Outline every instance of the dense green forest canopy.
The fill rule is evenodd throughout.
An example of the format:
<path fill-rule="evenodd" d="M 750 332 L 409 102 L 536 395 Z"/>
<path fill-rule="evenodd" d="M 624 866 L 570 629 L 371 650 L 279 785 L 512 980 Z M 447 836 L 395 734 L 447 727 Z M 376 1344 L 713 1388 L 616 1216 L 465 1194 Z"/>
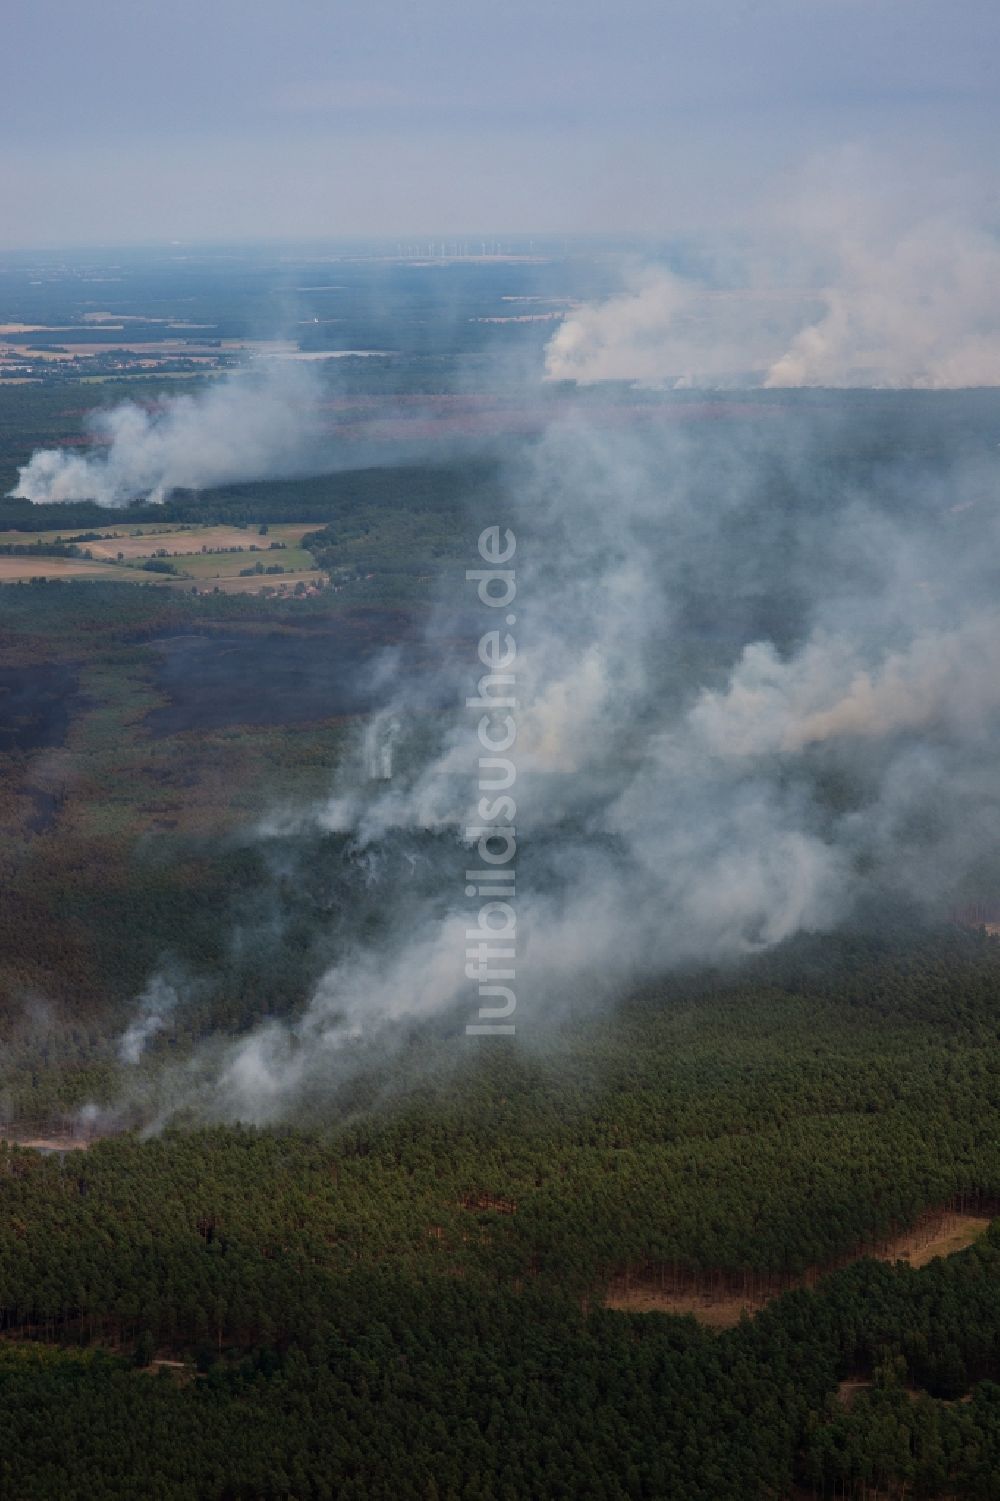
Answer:
<path fill-rule="evenodd" d="M 935 1497 L 945 1478 L 965 1496 L 993 1496 L 997 1435 L 1000 1257 L 993 1240 L 918 1272 L 865 1262 L 834 1274 L 814 1292 L 788 1291 L 752 1322 L 719 1335 L 672 1316 L 601 1311 L 602 1288 L 625 1266 L 650 1275 L 792 1286 L 801 1271 L 865 1249 L 933 1203 L 990 1209 L 1000 1200 L 997 1043 L 999 962 L 995 940 L 956 931 L 922 939 L 893 921 L 837 945 L 802 942 L 741 976 L 686 977 L 595 1018 L 575 1013 L 534 1045 L 481 1054 L 471 1070 L 462 1040 L 413 1032 L 394 1056 L 372 1058 L 339 1096 L 340 1125 L 320 1108 L 321 1129 L 174 1129 L 143 1142 L 128 1134 L 60 1155 L 7 1147 L 0 1165 L 0 1315 L 8 1334 L 0 1365 L 7 1483 L 19 1494 L 44 1496 L 57 1475 L 70 1494 L 118 1495 L 124 1472 L 143 1475 L 150 1494 L 331 1495 L 752 1496 L 903 1482 Z M 66 1083 L 106 1089 L 120 1069 L 81 1028 L 53 1031 L 18 1107 L 58 1108 Z M 157 1040 L 157 1065 L 191 1042 L 180 1025 Z M 157 1069 L 131 1095 L 136 1110 L 155 1106 Z M 162 1436 L 138 1453 L 128 1435 L 137 1423 Z M 49 1434 L 49 1468 L 29 1457 L 40 1432 Z M 836 1393 L 845 1378 L 861 1384 L 849 1407 Z"/>
<path fill-rule="evenodd" d="M 997 1143 L 981 1122 L 995 1111 L 995 1039 L 977 1049 L 984 1016 L 995 1012 L 996 959 L 973 943 L 965 958 L 938 953 L 959 975 L 951 1000 L 938 999 L 936 963 L 889 962 L 871 943 L 856 996 L 842 1006 L 775 992 L 778 975 L 760 976 L 761 994 L 650 997 L 613 1027 L 574 1028 L 560 1055 L 491 1059 L 461 1085 L 428 1049 L 426 1082 L 387 1113 L 369 1114 L 331 1134 L 220 1129 L 109 1141 L 61 1156 L 9 1148 L 3 1157 L 0 1307 L 8 1333 L 0 1357 L 5 1484 L 18 1496 L 130 1494 L 277 1495 L 700 1497 L 829 1494 L 906 1483 L 916 1495 L 995 1496 L 1000 1263 L 995 1239 L 918 1271 L 863 1261 L 807 1291 L 787 1292 L 753 1321 L 719 1335 L 672 1316 L 601 1311 L 599 1271 L 637 1253 L 676 1257 L 668 1237 L 687 1222 L 707 1265 L 724 1263 L 743 1212 L 746 1257 L 784 1268 L 797 1226 L 813 1230 L 799 1256 L 822 1254 L 882 1217 L 963 1188 L 968 1202 L 996 1202 Z M 930 1065 L 923 1077 L 902 1059 L 920 1036 Z M 822 990 L 814 956 L 801 956 L 794 968 Z M 867 1055 L 873 1063 L 853 1102 L 844 1097 Z M 915 1080 L 912 1100 L 896 1099 L 901 1069 Z"/>

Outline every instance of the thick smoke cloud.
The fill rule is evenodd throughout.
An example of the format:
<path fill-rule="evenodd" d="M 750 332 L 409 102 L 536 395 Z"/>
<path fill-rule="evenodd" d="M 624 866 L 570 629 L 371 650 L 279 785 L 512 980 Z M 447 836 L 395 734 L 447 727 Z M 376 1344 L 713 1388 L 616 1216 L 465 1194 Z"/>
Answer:
<path fill-rule="evenodd" d="M 602 303 L 584 305 L 564 321 L 548 345 L 545 370 L 549 379 L 588 385 L 604 381 L 623 381 L 677 387 L 761 384 L 816 303 L 799 293 L 767 293 L 750 290 L 724 291 L 699 284 L 661 267 L 631 267 L 626 271 L 624 291 Z"/>
<path fill-rule="evenodd" d="M 922 219 L 902 227 L 871 223 L 855 226 L 848 212 L 836 230 L 836 280 L 823 289 L 824 314 L 801 329 L 769 371 L 766 384 L 772 387 L 870 385 L 937 389 L 1000 385 L 1000 241 L 977 225 L 953 217 Z"/>
<path fill-rule="evenodd" d="M 264 374 L 226 376 L 197 395 L 166 397 L 152 410 L 130 402 L 93 414 L 89 424 L 91 449 L 83 453 L 62 449 L 38 450 L 20 471 L 13 497 L 44 503 L 91 500 L 108 507 L 120 507 L 139 497 L 160 503 L 176 490 L 197 490 L 227 483 L 307 472 L 317 464 L 318 435 L 315 411 L 316 389 L 314 379 L 303 367 L 274 362 Z"/>
<path fill-rule="evenodd" d="M 556 421 L 510 470 L 507 509 L 495 519 L 517 533 L 517 654 L 518 1032 L 528 1041 L 565 1007 L 596 1005 L 666 971 L 694 965 L 732 965 L 800 933 L 825 933 L 850 920 L 861 903 L 908 900 L 936 919 L 996 874 L 1000 789 L 994 748 L 1000 725 L 1000 621 L 994 607 L 999 526 L 996 449 L 949 453 L 932 468 L 914 469 L 903 430 L 898 454 L 861 477 L 846 460 L 867 437 L 853 408 L 763 398 L 756 415 L 723 425 L 607 432 L 580 417 Z M 471 587 L 453 580 L 430 633 L 443 647 L 437 676 L 397 679 L 384 711 L 364 727 L 320 806 L 276 811 L 259 832 L 293 869 L 298 843 L 335 833 L 353 850 L 357 882 L 380 912 L 376 933 L 360 921 L 298 1015 L 217 1046 L 168 1080 L 159 1120 L 181 1107 L 203 1116 L 269 1121 L 327 1107 L 343 1081 L 404 1045 L 414 1026 L 464 1027 L 477 1003 L 464 956 L 476 905 L 463 895 L 480 751 L 464 700 L 480 671 L 471 639 L 467 659 L 445 656 L 444 643 L 482 628 Z M 879 434 L 907 398 L 884 398 Z"/>
<path fill-rule="evenodd" d="M 849 738 L 879 740 L 902 730 L 924 730 L 936 724 L 983 729 L 1000 708 L 1000 615 L 991 611 L 964 621 L 956 629 L 920 632 L 902 648 L 885 652 L 867 666 L 863 644 L 848 635 L 817 634 L 790 661 L 783 661 L 771 642 L 748 644 L 723 693 L 706 690 L 689 717 L 710 753 L 729 757 L 798 752 L 812 745 Z"/>
<path fill-rule="evenodd" d="M 629 270 L 622 293 L 601 304 L 584 306 L 564 322 L 547 349 L 547 375 L 552 379 L 591 383 L 613 379 L 672 386 L 754 384 L 774 388 L 809 386 L 941 389 L 1000 385 L 1000 241 L 989 217 L 989 194 L 979 185 L 938 183 L 929 178 L 915 187 L 891 165 L 849 154 L 816 165 L 810 183 L 771 216 L 756 248 L 732 259 L 737 285 L 727 290 L 680 277 L 662 266 Z"/>

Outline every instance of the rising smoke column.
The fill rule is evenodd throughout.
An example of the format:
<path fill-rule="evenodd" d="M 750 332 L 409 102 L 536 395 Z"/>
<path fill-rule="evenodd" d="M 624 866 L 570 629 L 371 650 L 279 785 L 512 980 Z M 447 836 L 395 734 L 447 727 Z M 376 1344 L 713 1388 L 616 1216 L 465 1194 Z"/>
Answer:
<path fill-rule="evenodd" d="M 118 1040 L 118 1054 L 121 1062 L 131 1065 L 138 1064 L 150 1040 L 164 1029 L 177 1005 L 179 997 L 178 985 L 164 973 L 156 973 L 150 979 L 136 1004 L 136 1015 Z"/>
<path fill-rule="evenodd" d="M 773 388 L 803 386 L 849 387 L 870 385 L 900 388 L 944 389 L 1000 385 L 1000 245 L 994 233 L 964 219 L 934 217 L 899 226 L 870 221 L 857 225 L 849 212 L 831 233 L 836 255 L 836 278 L 822 290 L 824 313 L 801 329 L 768 373 L 766 384 Z"/>
<path fill-rule="evenodd" d="M 316 379 L 300 366 L 273 361 L 265 373 L 226 376 L 196 395 L 166 396 L 152 409 L 129 402 L 93 414 L 89 422 L 90 451 L 83 454 L 63 449 L 39 449 L 19 472 L 19 481 L 11 495 L 40 504 L 91 500 L 108 507 L 121 507 L 140 497 L 159 504 L 175 490 L 197 490 L 227 483 L 307 473 L 319 463 L 320 438 L 315 413 L 317 394 Z"/>

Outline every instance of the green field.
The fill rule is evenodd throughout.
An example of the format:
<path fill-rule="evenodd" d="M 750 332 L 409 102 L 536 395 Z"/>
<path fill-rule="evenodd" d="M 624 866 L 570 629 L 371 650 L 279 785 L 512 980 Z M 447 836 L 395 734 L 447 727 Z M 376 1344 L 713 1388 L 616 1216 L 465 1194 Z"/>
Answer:
<path fill-rule="evenodd" d="M 315 565 L 312 554 L 301 548 L 291 546 L 252 554 L 213 553 L 180 557 L 174 560 L 179 571 L 197 580 L 209 578 L 230 578 L 237 575 L 244 569 L 253 567 L 259 562 L 266 568 L 272 566 L 280 566 L 288 572 L 305 572 L 314 569 Z"/>

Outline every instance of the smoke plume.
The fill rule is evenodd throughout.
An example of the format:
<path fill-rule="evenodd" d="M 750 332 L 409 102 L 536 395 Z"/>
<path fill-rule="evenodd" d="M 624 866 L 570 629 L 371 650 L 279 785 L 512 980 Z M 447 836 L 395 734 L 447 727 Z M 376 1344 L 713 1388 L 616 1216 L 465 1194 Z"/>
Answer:
<path fill-rule="evenodd" d="M 495 519 L 517 533 L 516 781 L 518 1033 L 528 1040 L 564 1008 L 596 1005 L 668 970 L 694 965 L 732 965 L 802 932 L 824 933 L 849 920 L 860 904 L 905 898 L 933 916 L 947 911 L 964 884 L 996 870 L 1000 793 L 994 746 L 1000 723 L 1000 620 L 994 607 L 1000 522 L 995 445 L 974 454 L 944 442 L 936 465 L 913 469 L 913 435 L 927 436 L 923 397 L 872 397 L 874 431 L 895 427 L 894 457 L 860 475 L 852 456 L 871 436 L 852 404 L 830 411 L 762 396 L 758 413 L 725 426 L 607 431 L 577 415 L 557 422 L 510 467 L 507 509 Z M 391 678 L 385 710 L 361 731 L 323 803 L 272 817 L 260 831 L 290 870 L 308 841 L 335 835 L 349 844 L 365 912 L 299 1013 L 208 1051 L 166 1082 L 161 1120 L 181 1106 L 204 1116 L 268 1121 L 326 1107 L 342 1082 L 402 1047 L 414 1026 L 440 1025 L 459 1033 L 477 1004 L 464 964 L 475 907 L 464 894 L 479 755 L 475 717 L 461 707 L 479 675 L 474 590 L 454 580 L 431 629 L 431 643 L 469 636 L 468 662 L 441 651 L 437 674 Z"/>
<path fill-rule="evenodd" d="M 769 387 L 818 386 L 837 387 L 869 385 L 936 389 L 1000 385 L 1000 242 L 980 226 L 951 217 L 922 219 L 901 227 L 868 222 L 858 227 L 847 213 L 838 225 L 836 280 L 822 290 L 823 316 L 802 328 L 767 374 Z"/>
<path fill-rule="evenodd" d="M 303 367 L 274 361 L 263 375 L 235 374 L 221 379 L 196 395 L 167 396 L 151 409 L 129 402 L 93 414 L 89 420 L 90 451 L 83 453 L 61 449 L 39 449 L 21 469 L 13 496 L 40 504 L 89 500 L 108 507 L 120 507 L 139 497 L 159 504 L 176 490 L 197 490 L 227 483 L 307 472 L 317 464 L 318 433 L 314 413 L 316 394 L 314 379 Z"/>
<path fill-rule="evenodd" d="M 564 321 L 546 348 L 546 373 L 549 379 L 588 385 L 604 381 L 624 381 L 677 388 L 760 384 L 814 304 L 802 294 L 718 289 L 684 278 L 663 267 L 628 267 L 623 291 L 605 302 L 584 305 Z"/>
<path fill-rule="evenodd" d="M 914 187 L 889 164 L 847 153 L 814 165 L 808 184 L 775 211 L 757 247 L 734 259 L 735 285 L 701 284 L 659 266 L 628 270 L 622 293 L 599 304 L 584 306 L 565 321 L 547 347 L 548 378 L 590 384 L 613 379 L 668 386 L 754 384 L 778 389 L 808 386 L 942 389 L 1000 385 L 1000 242 L 988 216 L 988 195 L 981 189 L 925 181 Z"/>

